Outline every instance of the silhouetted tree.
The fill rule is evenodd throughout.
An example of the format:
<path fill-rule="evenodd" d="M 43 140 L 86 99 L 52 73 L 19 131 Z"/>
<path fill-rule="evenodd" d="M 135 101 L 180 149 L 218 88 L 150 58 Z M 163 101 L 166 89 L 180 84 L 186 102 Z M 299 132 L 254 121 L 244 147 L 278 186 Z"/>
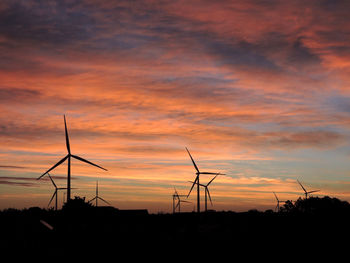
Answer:
<path fill-rule="evenodd" d="M 248 209 L 248 214 L 252 215 L 256 215 L 260 214 L 260 211 L 256 209 L 250 209 L 249 211 Z"/>
<path fill-rule="evenodd" d="M 293 205 L 293 202 L 288 200 L 281 208 L 281 212 L 288 213 L 297 213 L 320 214 L 327 214 L 329 215 L 334 214 L 350 214 L 350 205 L 347 201 L 342 201 L 336 198 L 332 198 L 328 196 L 322 198 L 316 197 L 311 197 L 306 199 L 304 198 L 299 198 Z"/>
<path fill-rule="evenodd" d="M 280 209 L 281 212 L 285 212 L 290 213 L 295 211 L 295 207 L 292 201 L 291 200 L 287 200 L 284 204 Z"/>
<path fill-rule="evenodd" d="M 74 199 L 71 199 L 64 204 L 62 208 L 63 211 L 79 211 L 91 209 L 93 207 L 90 203 L 85 201 L 85 197 L 83 197 L 75 196 Z"/>

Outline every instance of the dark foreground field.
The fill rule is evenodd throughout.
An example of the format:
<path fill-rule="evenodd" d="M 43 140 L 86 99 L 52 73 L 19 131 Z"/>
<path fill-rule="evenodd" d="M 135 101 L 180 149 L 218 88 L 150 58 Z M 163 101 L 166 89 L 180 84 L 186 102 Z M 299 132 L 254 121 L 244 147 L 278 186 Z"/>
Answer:
<path fill-rule="evenodd" d="M 22 210 L 7 209 L 0 212 L 1 236 L 1 245 L 2 251 L 19 253 L 33 253 L 38 252 L 42 255 L 51 253 L 56 255 L 71 251 L 86 253 L 98 251 L 102 253 L 109 252 L 119 253 L 127 248 L 171 246 L 175 251 L 185 249 L 189 251 L 193 250 L 192 245 L 224 244 L 237 251 L 241 248 L 254 247 L 264 247 L 273 251 L 277 248 L 294 251 L 297 247 L 318 243 L 323 246 L 336 246 L 348 241 L 350 232 L 350 215 L 349 204 L 335 199 L 315 199 L 306 200 L 299 200 L 301 205 L 297 208 L 297 202 L 277 213 L 270 211 L 261 212 L 257 211 L 251 211 L 242 213 L 228 212 L 189 213 L 173 214 L 148 214 L 146 210 L 132 211 L 119 210 L 111 207 L 73 207 L 57 211 L 34 208 Z"/>

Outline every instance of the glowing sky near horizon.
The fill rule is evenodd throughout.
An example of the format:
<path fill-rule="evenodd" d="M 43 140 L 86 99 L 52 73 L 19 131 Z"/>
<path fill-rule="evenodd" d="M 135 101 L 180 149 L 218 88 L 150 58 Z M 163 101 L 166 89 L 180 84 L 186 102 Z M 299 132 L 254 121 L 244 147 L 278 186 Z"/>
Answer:
<path fill-rule="evenodd" d="M 34 180 L 66 155 L 63 114 L 67 117 L 72 152 L 108 169 L 108 173 L 73 160 L 72 167 L 72 196 L 76 195 L 94 198 L 96 180 L 99 180 L 100 195 L 118 208 L 146 208 L 153 212 L 171 212 L 174 187 L 182 194 L 188 194 L 195 171 L 185 149 L 189 148 L 200 169 L 204 171 L 226 173 L 213 182 L 210 189 L 215 210 L 275 209 L 275 201 L 272 190 L 282 199 L 295 200 L 302 195 L 302 190 L 296 182 L 298 178 L 309 190 L 320 189 L 320 196 L 327 195 L 350 201 L 350 145 L 349 141 L 350 119 L 350 2 L 345 0 L 277 1 L 250 0 L 244 1 L 125 1 L 69 0 L 63 1 L 19 0 L 5 0 L 0 3 L 0 209 L 11 207 L 20 208 L 34 206 L 46 207 L 53 191 L 49 180 Z M 51 173 L 59 186 L 65 186 L 66 163 Z M 195 204 L 195 194 L 188 199 L 194 204 L 183 205 L 182 211 L 192 211 Z M 211 178 L 204 175 L 201 180 L 207 183 Z"/>

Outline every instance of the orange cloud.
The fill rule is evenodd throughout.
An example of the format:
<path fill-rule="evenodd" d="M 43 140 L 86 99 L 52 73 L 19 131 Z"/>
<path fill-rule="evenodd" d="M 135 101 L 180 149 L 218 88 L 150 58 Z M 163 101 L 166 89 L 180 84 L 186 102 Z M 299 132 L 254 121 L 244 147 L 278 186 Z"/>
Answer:
<path fill-rule="evenodd" d="M 268 207 L 274 202 L 270 192 L 274 187 L 288 198 L 294 194 L 289 180 L 307 171 L 287 171 L 285 180 L 279 180 L 278 171 L 292 169 L 286 161 L 295 162 L 311 156 L 341 162 L 340 167 L 346 167 L 342 157 L 348 151 L 347 136 L 349 129 L 348 113 L 349 71 L 348 55 L 349 22 L 346 18 L 349 5 L 346 1 L 327 2 L 311 1 L 280 1 L 264 2 L 251 0 L 242 2 L 222 1 L 165 1 L 161 3 L 114 1 L 76 1 L 69 7 L 59 1 L 53 1 L 50 5 L 31 0 L 0 3 L 0 55 L 0 139 L 2 147 L 0 154 L 0 177 L 25 176 L 29 178 L 38 176 L 65 155 L 63 113 L 67 118 L 72 150 L 79 155 L 107 167 L 109 172 L 103 173 L 85 165 L 73 163 L 72 170 L 83 188 L 78 194 L 91 193 L 94 179 L 117 180 L 115 185 L 105 184 L 107 197 L 124 207 L 148 205 L 156 212 L 158 203 L 162 210 L 167 210 L 173 183 L 185 190 L 187 180 L 193 179 L 193 168 L 183 147 L 189 147 L 203 169 L 218 170 L 232 175 L 223 179 L 228 185 L 217 184 L 216 191 L 218 208 Z M 2 184 L 5 200 L 21 205 L 16 185 Z M 36 194 L 43 205 L 46 201 L 44 191 L 50 193 L 48 184 L 36 191 L 25 193 L 34 205 Z M 349 198 L 343 186 L 326 191 Z M 322 179 L 327 175 L 309 174 L 311 183 Z M 342 170 L 334 170 L 335 182 L 342 182 Z M 54 172 L 59 176 L 65 176 L 67 167 L 63 166 Z M 274 164 L 273 169 L 265 171 L 266 164 Z"/>

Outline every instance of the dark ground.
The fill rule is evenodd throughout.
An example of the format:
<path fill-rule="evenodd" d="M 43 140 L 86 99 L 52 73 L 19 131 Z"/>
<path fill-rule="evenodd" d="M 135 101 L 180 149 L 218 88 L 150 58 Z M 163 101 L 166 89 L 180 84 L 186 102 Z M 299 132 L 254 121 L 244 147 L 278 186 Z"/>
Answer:
<path fill-rule="evenodd" d="M 270 211 L 260 212 L 255 210 L 241 213 L 229 212 L 189 213 L 173 214 L 149 214 L 145 211 L 124 211 L 108 207 L 78 207 L 56 211 L 41 209 L 35 207 L 23 210 L 7 209 L 0 212 L 1 238 L 1 245 L 2 251 L 14 254 L 21 253 L 61 256 L 69 252 L 78 252 L 86 255 L 90 253 L 120 253 L 126 250 L 135 249 L 135 254 L 139 253 L 139 248 L 147 249 L 164 247 L 170 250 L 179 251 L 184 249 L 189 252 L 194 251 L 194 245 L 213 245 L 217 248 L 221 244 L 230 248 L 237 253 L 242 249 L 251 248 L 271 251 L 273 254 L 277 250 L 288 252 L 293 251 L 316 244 L 321 250 L 338 248 L 342 249 L 343 245 L 348 246 L 350 234 L 350 205 L 337 199 L 315 199 L 306 200 L 300 200 L 300 208 L 296 203 L 292 206 L 277 213 Z M 44 220 L 54 228 L 52 230 L 47 227 L 39 220 Z"/>

